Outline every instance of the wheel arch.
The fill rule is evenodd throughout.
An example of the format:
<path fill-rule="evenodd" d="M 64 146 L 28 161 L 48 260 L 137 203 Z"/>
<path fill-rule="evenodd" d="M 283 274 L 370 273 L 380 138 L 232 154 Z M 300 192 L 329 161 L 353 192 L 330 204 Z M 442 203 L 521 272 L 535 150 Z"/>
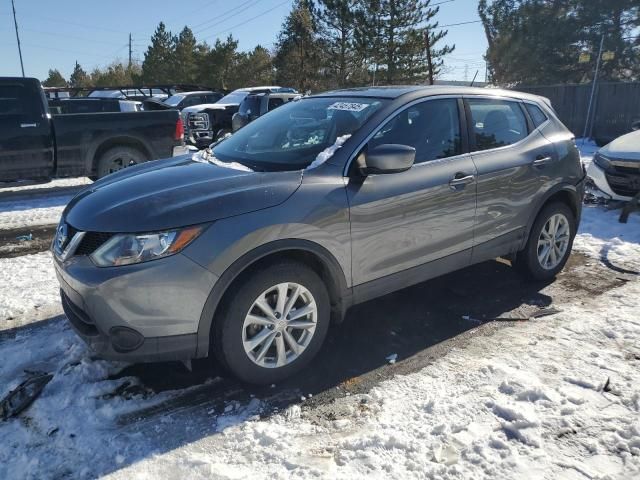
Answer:
<path fill-rule="evenodd" d="M 538 202 L 527 222 L 526 231 L 520 246 L 520 251 L 524 248 L 528 240 L 532 228 L 539 214 L 546 205 L 558 201 L 567 205 L 573 213 L 577 225 L 580 221 L 582 200 L 579 193 L 579 189 L 575 185 L 569 184 L 558 184 L 550 189 Z"/>
<path fill-rule="evenodd" d="M 139 151 L 149 160 L 152 158 L 152 152 L 150 146 L 143 140 L 133 136 L 125 135 L 106 139 L 100 142 L 97 142 L 87 156 L 87 166 L 90 173 L 94 174 L 97 172 L 99 159 L 104 153 L 113 148 L 120 147 L 128 147 L 133 148 Z"/>
<path fill-rule="evenodd" d="M 206 357 L 209 353 L 210 337 L 216 313 L 234 285 L 253 270 L 284 259 L 297 261 L 310 267 L 319 275 L 326 285 L 331 301 L 331 320 L 337 322 L 341 321 L 347 308 L 351 305 L 351 290 L 348 286 L 344 272 L 338 261 L 327 249 L 316 243 L 307 240 L 297 239 L 286 239 L 271 242 L 256 248 L 247 253 L 230 265 L 220 277 L 212 289 L 205 303 L 200 319 L 198 328 L 196 357 Z"/>

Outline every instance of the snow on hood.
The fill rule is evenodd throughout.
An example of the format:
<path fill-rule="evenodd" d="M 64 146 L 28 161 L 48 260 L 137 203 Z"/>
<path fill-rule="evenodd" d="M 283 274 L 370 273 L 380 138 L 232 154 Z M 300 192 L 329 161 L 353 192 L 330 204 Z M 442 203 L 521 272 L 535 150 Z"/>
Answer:
<path fill-rule="evenodd" d="M 341 148 L 344 143 L 351 137 L 351 134 L 347 134 L 336 139 L 335 143 L 318 154 L 315 159 L 306 169 L 308 170 L 316 168 L 323 164 L 333 156 L 337 150 Z"/>
<path fill-rule="evenodd" d="M 237 162 L 223 162 L 216 158 L 213 154 L 209 149 L 206 149 L 193 154 L 192 159 L 194 161 L 206 163 L 210 163 L 220 167 L 243 171 L 249 172 L 253 172 L 253 170 L 246 166 Z"/>
<path fill-rule="evenodd" d="M 616 159 L 625 160 L 640 161 L 640 131 L 635 131 L 624 135 L 616 139 L 601 149 L 599 152 L 608 157 Z"/>
<path fill-rule="evenodd" d="M 192 113 L 196 113 L 206 109 L 217 109 L 222 110 L 228 107 L 237 106 L 237 104 L 225 104 L 216 103 L 212 104 L 203 104 L 186 107 L 181 112 Z"/>

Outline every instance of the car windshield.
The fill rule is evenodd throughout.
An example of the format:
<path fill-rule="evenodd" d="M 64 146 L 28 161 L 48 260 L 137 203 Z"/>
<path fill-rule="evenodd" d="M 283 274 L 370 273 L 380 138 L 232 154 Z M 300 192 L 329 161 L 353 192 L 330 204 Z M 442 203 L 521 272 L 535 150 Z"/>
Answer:
<path fill-rule="evenodd" d="M 236 162 L 258 171 L 300 170 L 311 164 L 320 152 L 336 143 L 337 138 L 352 134 L 361 127 L 372 114 L 386 104 L 387 100 L 375 98 L 343 97 L 316 97 L 290 102 L 257 119 L 214 147 L 213 152 L 216 159 L 227 163 Z"/>
<path fill-rule="evenodd" d="M 164 100 L 164 103 L 171 106 L 175 106 L 179 104 L 185 97 L 185 95 L 180 94 L 176 94 Z"/>
<path fill-rule="evenodd" d="M 240 104 L 244 99 L 250 92 L 248 91 L 240 91 L 236 90 L 223 97 L 215 103 L 228 104 Z"/>

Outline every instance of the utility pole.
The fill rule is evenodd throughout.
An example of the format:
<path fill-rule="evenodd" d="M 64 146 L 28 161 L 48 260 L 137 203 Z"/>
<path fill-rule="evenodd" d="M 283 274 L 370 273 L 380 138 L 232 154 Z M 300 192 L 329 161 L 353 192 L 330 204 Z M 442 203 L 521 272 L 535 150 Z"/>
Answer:
<path fill-rule="evenodd" d="M 604 40 L 605 37 L 604 32 L 601 37 L 594 75 L 589 103 L 587 113 L 583 134 L 583 138 L 582 143 L 584 144 L 588 131 L 589 124 L 590 122 L 591 112 L 595 94 L 599 71 L 602 53 Z"/>
<path fill-rule="evenodd" d="M 129 42 L 128 61 L 128 68 L 131 69 L 132 63 L 132 36 L 130 32 L 129 37 Z"/>
<path fill-rule="evenodd" d="M 429 85 L 434 85 L 433 70 L 433 66 L 431 53 L 430 42 L 429 31 L 427 28 L 425 31 L 425 39 L 427 59 L 428 67 L 428 71 Z"/>
<path fill-rule="evenodd" d="M 22 76 L 25 77 L 23 61 L 21 50 L 20 37 L 19 39 L 18 27 L 16 17 L 15 5 L 14 0 L 12 0 L 12 6 L 14 22 L 17 42 L 19 54 L 20 62 L 21 66 Z"/>

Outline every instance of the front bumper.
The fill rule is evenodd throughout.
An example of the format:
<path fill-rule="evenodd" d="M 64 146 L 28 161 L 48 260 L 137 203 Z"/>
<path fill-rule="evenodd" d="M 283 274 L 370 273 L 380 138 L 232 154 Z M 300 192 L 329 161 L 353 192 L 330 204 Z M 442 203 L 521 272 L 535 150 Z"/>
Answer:
<path fill-rule="evenodd" d="M 94 265 L 87 256 L 72 257 L 64 262 L 54 255 L 54 263 L 61 290 L 62 305 L 72 327 L 98 356 L 108 359 L 135 362 L 144 362 L 174 360 L 188 360 L 196 357 L 197 333 L 201 314 L 208 296 L 216 281 L 217 277 L 182 254 L 177 254 L 170 257 L 130 266 L 99 268 Z"/>
<path fill-rule="evenodd" d="M 632 196 L 621 195 L 615 192 L 608 181 L 606 172 L 592 161 L 587 168 L 587 175 L 593 185 L 592 184 L 590 193 L 596 197 L 600 197 L 609 200 L 625 201 L 626 202 L 631 200 Z M 596 189 L 593 188 L 594 185 Z"/>

